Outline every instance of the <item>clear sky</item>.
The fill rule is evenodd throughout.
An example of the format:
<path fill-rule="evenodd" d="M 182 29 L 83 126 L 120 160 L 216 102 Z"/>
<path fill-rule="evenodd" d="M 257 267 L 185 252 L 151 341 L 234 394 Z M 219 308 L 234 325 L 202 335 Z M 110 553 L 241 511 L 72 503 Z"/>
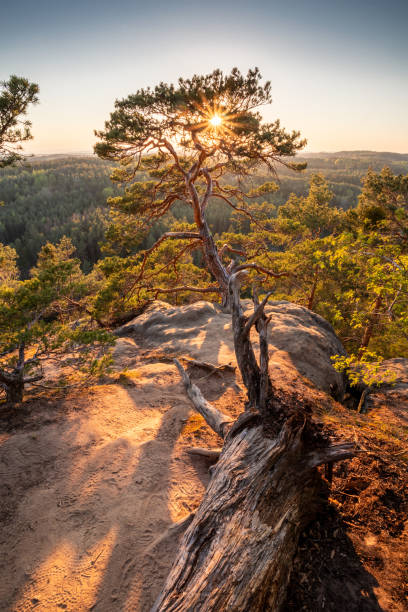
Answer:
<path fill-rule="evenodd" d="M 5 80 L 11 73 L 26 77 L 40 85 L 40 104 L 30 113 L 35 139 L 24 147 L 27 152 L 46 153 L 91 151 L 95 138 L 92 130 L 102 128 L 113 107 L 114 101 L 148 85 L 176 81 L 178 77 L 210 72 L 218 67 L 228 72 L 235 65 L 245 72 L 250 67 L 259 66 L 264 77 L 272 82 L 273 104 L 262 111 L 266 119 L 280 118 L 286 129 L 299 129 L 308 140 L 308 151 L 327 151 L 365 149 L 408 153 L 408 0 L 234 0 L 189 0 L 109 0 L 2 0 L 0 11 L 0 79 Z"/>

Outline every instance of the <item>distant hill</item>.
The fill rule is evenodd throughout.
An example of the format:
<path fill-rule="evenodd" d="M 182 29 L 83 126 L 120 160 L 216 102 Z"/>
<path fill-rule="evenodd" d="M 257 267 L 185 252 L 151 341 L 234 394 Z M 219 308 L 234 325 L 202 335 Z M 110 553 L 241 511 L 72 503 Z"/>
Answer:
<path fill-rule="evenodd" d="M 356 151 L 342 151 L 333 153 L 305 153 L 298 157 L 308 162 L 309 171 L 315 168 L 321 168 L 322 170 L 329 170 L 335 174 L 345 170 L 351 176 L 364 175 L 370 167 L 377 172 L 385 166 L 389 166 L 395 174 L 408 173 L 408 154 L 403 154 L 388 152 Z"/>
<path fill-rule="evenodd" d="M 336 152 L 303 153 L 296 157 L 296 161 L 308 163 L 307 169 L 299 175 L 285 168 L 278 170 L 281 177 L 281 188 L 277 195 L 280 203 L 284 202 L 291 191 L 301 195 L 306 193 L 310 174 L 315 173 L 322 173 L 328 181 L 335 195 L 333 204 L 346 209 L 356 204 L 358 196 L 361 190 L 361 180 L 370 168 L 378 172 L 386 165 L 396 174 L 408 174 L 408 154 L 403 154 L 388 152 L 358 151 L 342 151 Z"/>
<path fill-rule="evenodd" d="M 356 158 L 387 159 L 397 161 L 402 159 L 403 160 L 408 161 L 408 153 L 404 154 L 391 152 L 381 152 L 365 150 L 356 150 L 352 151 L 323 152 L 304 152 L 301 156 L 308 157 L 312 157 L 323 158 L 328 157 L 339 158 L 337 157 Z"/>

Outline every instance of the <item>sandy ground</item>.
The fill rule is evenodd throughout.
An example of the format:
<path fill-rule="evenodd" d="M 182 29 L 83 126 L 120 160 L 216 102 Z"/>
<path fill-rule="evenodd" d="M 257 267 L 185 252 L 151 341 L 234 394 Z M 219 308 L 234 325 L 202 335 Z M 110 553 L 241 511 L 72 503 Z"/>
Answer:
<path fill-rule="evenodd" d="M 76 612 L 149 611 L 169 571 L 185 525 L 178 526 L 199 504 L 209 479 L 208 465 L 205 459 L 188 455 L 186 450 L 193 446 L 218 447 L 221 441 L 192 410 L 183 390 L 178 372 L 169 357 L 173 354 L 194 357 L 217 364 L 234 363 L 228 316 L 202 306 L 181 314 L 176 321 L 150 318 L 143 337 L 143 328 L 131 336 L 120 338 L 115 351 L 116 372 L 108 383 L 71 393 L 64 398 L 40 398 L 28 400 L 18 412 L 2 414 L 0 436 L 0 610 L 10 612 L 66 610 Z M 208 371 L 192 366 L 189 372 L 209 400 L 226 412 L 236 415 L 242 410 L 244 395 L 234 373 L 208 376 Z M 295 384 L 294 365 L 299 363 L 296 384 L 311 384 L 303 367 L 307 335 L 297 341 L 291 352 L 273 351 L 274 370 L 291 385 Z M 298 323 L 283 318 L 279 330 L 295 338 L 301 338 Z M 322 354 L 328 332 L 312 326 L 311 335 L 321 339 L 316 359 Z M 398 610 L 402 608 L 386 606 L 380 609 Z M 299 575 L 310 570 L 299 568 Z M 285 346 L 291 345 L 286 335 Z M 295 597 L 295 609 L 300 609 Z"/>
<path fill-rule="evenodd" d="M 208 466 L 203 459 L 192 459 L 184 448 L 201 444 L 216 447 L 219 443 L 198 415 L 192 414 L 174 367 L 168 364 L 148 364 L 128 374 L 129 381 L 124 385 L 108 385 L 96 387 L 85 395 L 71 396 L 57 406 L 39 402 L 21 431 L 4 435 L 0 450 L 0 470 L 2 485 L 3 528 L 1 538 L 1 610 L 43 611 L 63 609 L 74 611 L 149 610 L 170 567 L 181 530 L 169 529 L 197 507 L 208 481 Z M 223 403 L 234 404 L 236 392 L 228 387 L 224 392 Z M 213 401 L 218 393 L 213 384 Z"/>

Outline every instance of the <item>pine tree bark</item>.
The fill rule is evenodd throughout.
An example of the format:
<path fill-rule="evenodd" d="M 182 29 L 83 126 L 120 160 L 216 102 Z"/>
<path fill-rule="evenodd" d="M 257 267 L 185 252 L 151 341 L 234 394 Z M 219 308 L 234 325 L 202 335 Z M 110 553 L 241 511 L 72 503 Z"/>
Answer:
<path fill-rule="evenodd" d="M 12 406 L 19 403 L 23 402 L 24 385 L 24 381 L 17 378 L 13 381 L 10 381 L 5 388 L 6 394 L 6 402 Z"/>
<path fill-rule="evenodd" d="M 359 353 L 359 358 L 363 355 L 365 350 L 367 349 L 373 333 L 375 326 L 378 321 L 382 305 L 382 296 L 378 295 L 375 301 L 373 309 L 370 314 L 368 322 L 364 330 L 363 335 L 360 346 Z"/>

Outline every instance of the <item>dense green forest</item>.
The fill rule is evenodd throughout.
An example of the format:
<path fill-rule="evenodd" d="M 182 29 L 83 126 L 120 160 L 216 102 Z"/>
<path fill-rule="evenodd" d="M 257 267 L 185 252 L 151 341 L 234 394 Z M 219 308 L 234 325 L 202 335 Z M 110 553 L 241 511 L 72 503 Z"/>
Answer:
<path fill-rule="evenodd" d="M 281 177 L 281 188 L 276 197 L 280 204 L 285 202 L 290 192 L 300 195 L 306 195 L 310 175 L 314 173 L 320 173 L 324 175 L 334 195 L 332 204 L 339 207 L 346 209 L 356 205 L 358 196 L 361 191 L 361 180 L 369 169 L 379 172 L 384 166 L 389 167 L 394 174 L 406 174 L 408 170 L 408 154 L 401 154 L 386 152 L 360 151 L 342 151 L 333 153 L 301 153 L 296 160 L 307 162 L 307 167 L 301 176 L 294 176 L 292 171 L 284 168 L 278 170 Z"/>
<path fill-rule="evenodd" d="M 71 238 L 85 271 L 90 270 L 92 266 L 101 256 L 101 245 L 108 219 L 107 198 L 118 194 L 121 189 L 109 180 L 113 164 L 98 158 L 56 155 L 28 158 L 18 165 L 0 169 L 0 201 L 5 203 L 0 209 L 0 242 L 15 248 L 19 256 L 18 264 L 24 278 L 35 263 L 40 249 L 47 241 L 56 242 L 64 235 Z M 386 165 L 396 174 L 408 172 L 408 155 L 363 151 L 351 152 L 301 154 L 296 160 L 308 162 L 307 169 L 298 175 L 283 166 L 278 168 L 280 190 L 268 195 L 268 200 L 278 206 L 285 204 L 291 192 L 303 197 L 307 194 L 311 174 L 320 173 L 325 176 L 334 195 L 332 205 L 345 209 L 355 206 L 361 190 L 361 180 L 369 168 L 379 172 Z M 231 209 L 219 202 L 210 208 L 209 218 L 214 231 L 219 234 L 229 230 L 231 219 Z M 184 207 L 177 206 L 173 211 L 174 217 L 180 219 L 191 216 L 191 212 Z M 155 236 L 154 231 L 146 244 L 153 243 Z"/>
<path fill-rule="evenodd" d="M 109 178 L 111 164 L 91 157 L 80 157 L 50 156 L 52 157 L 28 159 L 18 165 L 0 169 L 0 200 L 4 203 L 0 210 L 0 242 L 14 247 L 19 255 L 19 266 L 24 277 L 28 275 L 30 268 L 35 264 L 39 250 L 47 241 L 56 242 L 64 235 L 71 238 L 86 271 L 100 258 L 100 242 L 103 238 L 106 219 L 106 198 L 114 194 L 114 188 Z"/>

